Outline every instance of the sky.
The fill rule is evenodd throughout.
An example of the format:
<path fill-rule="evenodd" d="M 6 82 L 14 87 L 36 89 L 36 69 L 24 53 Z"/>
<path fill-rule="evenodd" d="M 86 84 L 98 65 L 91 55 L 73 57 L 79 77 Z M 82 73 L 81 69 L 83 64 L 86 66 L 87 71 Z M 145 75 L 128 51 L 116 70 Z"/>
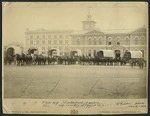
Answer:
<path fill-rule="evenodd" d="M 112 2 L 71 2 L 64 2 L 58 3 L 60 2 L 38 3 L 39 2 L 35 3 L 30 2 L 30 3 L 21 2 L 9 3 L 5 2 L 4 4 L 3 2 L 2 15 L 2 34 L 3 44 L 7 45 L 8 44 L 15 42 L 19 42 L 24 43 L 25 39 L 25 30 L 27 29 L 32 30 L 36 30 L 40 28 L 43 28 L 49 30 L 69 30 L 67 29 L 74 30 L 82 30 L 82 21 L 86 20 L 87 15 L 90 11 L 93 20 L 96 21 L 96 27 L 106 32 L 113 31 L 111 32 L 116 32 L 120 30 L 133 30 L 138 28 L 144 25 L 147 26 L 148 18 L 148 7 L 147 3 L 134 3 L 130 2 L 126 3 Z"/>

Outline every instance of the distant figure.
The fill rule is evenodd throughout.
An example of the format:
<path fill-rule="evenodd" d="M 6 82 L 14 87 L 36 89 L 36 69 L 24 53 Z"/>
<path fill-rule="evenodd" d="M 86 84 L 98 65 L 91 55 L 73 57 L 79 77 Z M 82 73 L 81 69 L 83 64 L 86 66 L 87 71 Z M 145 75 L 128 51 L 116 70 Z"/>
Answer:
<path fill-rule="evenodd" d="M 134 62 L 134 60 L 131 60 L 131 68 L 133 68 Z"/>

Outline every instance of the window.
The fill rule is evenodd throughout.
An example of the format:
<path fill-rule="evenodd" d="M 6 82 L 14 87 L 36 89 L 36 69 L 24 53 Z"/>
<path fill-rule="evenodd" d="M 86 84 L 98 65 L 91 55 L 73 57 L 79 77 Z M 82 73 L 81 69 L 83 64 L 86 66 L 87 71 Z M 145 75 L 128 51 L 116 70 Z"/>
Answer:
<path fill-rule="evenodd" d="M 51 38 L 51 35 L 48 35 L 48 38 Z"/>
<path fill-rule="evenodd" d="M 44 35 L 41 37 L 45 39 L 45 35 Z"/>
<path fill-rule="evenodd" d="M 141 37 L 141 45 L 144 45 L 145 43 L 145 37 Z"/>
<path fill-rule="evenodd" d="M 30 39 L 33 39 L 33 35 L 30 35 Z"/>
<path fill-rule="evenodd" d="M 117 42 L 117 45 L 120 45 L 120 42 Z"/>
<path fill-rule="evenodd" d="M 91 39 L 89 39 L 89 45 L 91 45 Z"/>
<path fill-rule="evenodd" d="M 39 35 L 37 35 L 37 39 L 39 39 Z"/>
<path fill-rule="evenodd" d="M 100 41 L 99 39 L 99 45 L 103 44 L 102 43 L 101 39 Z"/>
<path fill-rule="evenodd" d="M 54 35 L 54 38 L 57 38 L 57 35 Z"/>
<path fill-rule="evenodd" d="M 68 38 L 68 35 L 66 35 L 66 38 Z"/>
<path fill-rule="evenodd" d="M 54 44 L 57 44 L 57 40 L 54 40 Z"/>
<path fill-rule="evenodd" d="M 45 44 L 45 40 L 42 40 L 42 44 Z"/>
<path fill-rule="evenodd" d="M 80 41 L 81 40 L 77 39 L 77 45 L 80 45 Z"/>
<path fill-rule="evenodd" d="M 48 40 L 48 44 L 51 44 L 51 40 Z"/>
<path fill-rule="evenodd" d="M 62 46 L 59 46 L 59 50 L 61 51 L 63 49 Z"/>
<path fill-rule="evenodd" d="M 102 43 L 101 38 L 99 38 L 99 45 L 103 44 Z"/>
<path fill-rule="evenodd" d="M 111 42 L 112 38 L 110 36 L 108 39 L 108 45 L 109 45 L 113 44 Z"/>
<path fill-rule="evenodd" d="M 36 40 L 36 44 L 39 44 L 39 40 Z"/>
<path fill-rule="evenodd" d="M 63 44 L 63 41 L 61 40 L 59 40 L 59 44 Z"/>
<path fill-rule="evenodd" d="M 68 44 L 68 40 L 65 40 L 65 44 Z"/>
<path fill-rule="evenodd" d="M 126 44 L 129 45 L 129 40 L 130 39 L 126 38 Z"/>
<path fill-rule="evenodd" d="M 136 36 L 135 41 L 135 45 L 138 45 L 138 38 Z"/>
<path fill-rule="evenodd" d="M 30 44 L 33 45 L 33 40 L 30 40 Z"/>
<path fill-rule="evenodd" d="M 97 43 L 97 39 L 95 37 L 94 39 L 94 45 L 98 44 Z"/>

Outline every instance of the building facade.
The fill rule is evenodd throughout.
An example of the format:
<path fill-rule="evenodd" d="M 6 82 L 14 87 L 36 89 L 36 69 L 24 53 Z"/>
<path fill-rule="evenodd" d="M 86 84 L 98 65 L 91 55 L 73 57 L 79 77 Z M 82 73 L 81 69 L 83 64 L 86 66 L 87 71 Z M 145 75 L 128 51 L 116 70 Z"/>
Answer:
<path fill-rule="evenodd" d="M 83 28 L 83 29 L 78 31 L 68 30 L 54 30 L 50 31 L 43 29 L 36 30 L 30 31 L 32 30 L 27 30 L 25 33 L 26 41 L 25 48 L 26 52 L 29 48 L 32 49 L 36 49 L 40 52 L 38 53 L 47 54 L 48 50 L 55 49 L 60 52 L 60 56 L 61 55 L 69 54 L 72 51 L 76 51 L 81 54 L 84 55 L 92 56 L 97 52 L 100 50 L 113 50 L 115 55 L 122 57 L 125 51 L 142 51 L 143 55 L 143 57 L 146 57 L 147 50 L 146 46 L 146 37 L 147 39 L 146 29 L 144 26 L 133 31 L 126 33 L 107 33 L 98 29 L 95 27 L 96 23 L 93 19 L 92 21 L 92 17 L 89 13 L 87 16 L 87 20 L 83 21 L 82 20 Z"/>

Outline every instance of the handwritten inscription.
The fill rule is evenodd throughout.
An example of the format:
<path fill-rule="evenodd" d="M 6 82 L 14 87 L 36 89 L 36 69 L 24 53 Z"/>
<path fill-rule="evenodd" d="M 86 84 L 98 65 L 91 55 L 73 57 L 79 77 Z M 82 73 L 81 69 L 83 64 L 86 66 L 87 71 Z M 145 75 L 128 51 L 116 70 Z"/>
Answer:
<path fill-rule="evenodd" d="M 43 101 L 42 104 L 43 107 L 49 107 L 55 105 L 61 107 L 72 107 L 77 108 L 81 107 L 84 108 L 99 107 L 110 107 L 114 106 L 119 107 L 146 107 L 146 104 L 143 102 L 137 102 L 131 103 L 127 101 L 122 101 L 116 102 L 112 104 L 110 103 L 106 103 L 105 101 L 105 104 L 100 102 L 84 101 L 69 101 L 65 100 L 67 101 L 60 101 L 62 102 L 54 101 Z"/>

